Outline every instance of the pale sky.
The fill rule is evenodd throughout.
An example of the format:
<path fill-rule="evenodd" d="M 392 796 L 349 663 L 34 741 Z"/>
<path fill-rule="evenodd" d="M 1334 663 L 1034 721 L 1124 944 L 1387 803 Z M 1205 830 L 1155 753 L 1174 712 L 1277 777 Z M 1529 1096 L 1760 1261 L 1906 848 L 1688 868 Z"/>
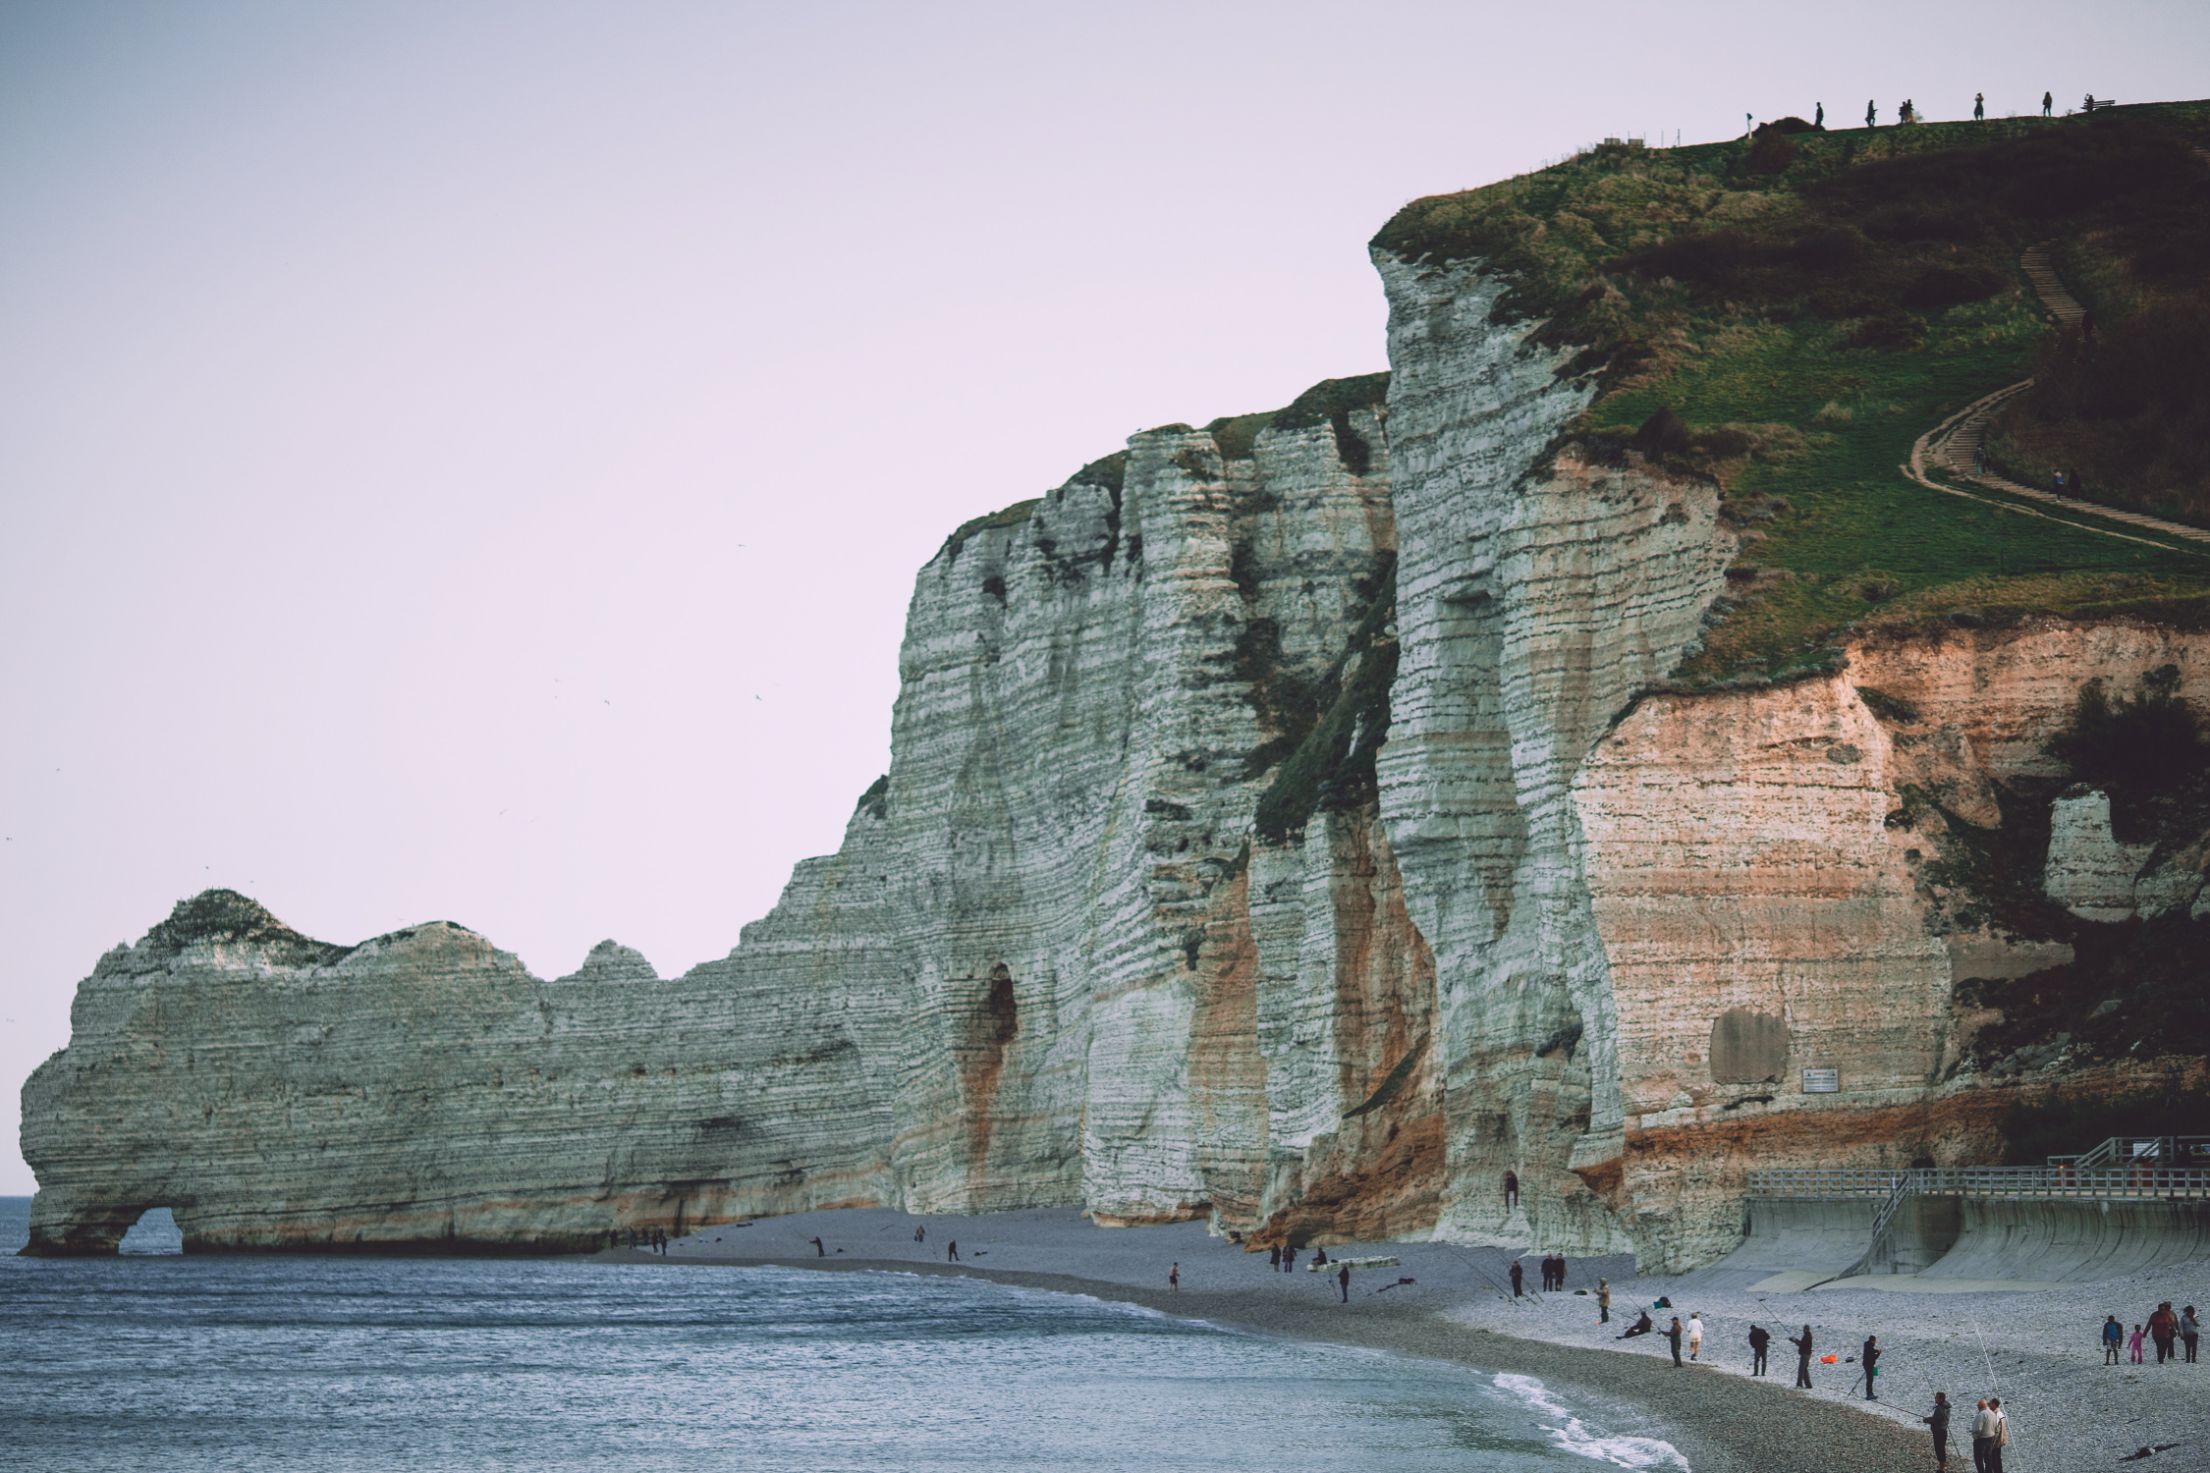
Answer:
<path fill-rule="evenodd" d="M 458 919 L 552 977 L 609 935 L 639 948 L 667 975 L 728 950 L 802 857 L 832 850 L 857 796 L 886 765 L 897 646 L 913 574 L 959 521 L 1043 491 L 1143 426 L 1279 406 L 1316 379 L 1384 368 L 1384 305 L 1363 244 L 1406 198 L 1494 181 L 1610 133 L 1710 139 L 1823 100 L 1837 121 L 1912 95 L 1931 117 L 2032 109 L 2043 89 L 2148 100 L 2209 92 L 2210 7 L 2195 3 L 1765 4 L 296 4 L 0 2 L 0 1191 L 33 1190 L 15 1147 L 19 1082 L 65 1040 L 72 989 L 99 956 L 209 885 L 239 888 L 306 933 L 343 944 L 423 919 Z"/>

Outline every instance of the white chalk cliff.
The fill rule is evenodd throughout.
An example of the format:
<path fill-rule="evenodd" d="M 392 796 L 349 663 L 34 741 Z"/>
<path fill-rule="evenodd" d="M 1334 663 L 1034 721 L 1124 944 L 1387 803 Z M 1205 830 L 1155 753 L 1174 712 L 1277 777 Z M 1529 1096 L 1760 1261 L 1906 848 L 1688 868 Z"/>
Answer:
<path fill-rule="evenodd" d="M 1698 642 L 1736 548 L 1716 484 L 1626 456 L 1586 456 L 1563 433 L 1594 391 L 1529 322 L 1500 319 L 1496 277 L 1382 255 L 1392 377 L 1324 386 L 1276 418 L 1147 431 L 1048 495 L 959 528 L 918 575 L 905 634 L 890 773 L 862 796 L 836 855 L 800 863 L 781 901 L 726 958 L 669 980 L 609 942 L 571 976 L 544 981 L 466 928 L 436 922 L 346 948 L 306 939 L 228 891 L 198 896 L 78 985 L 70 1044 L 24 1086 L 23 1150 L 39 1176 L 32 1252 L 106 1252 L 146 1207 L 172 1207 L 190 1248 L 576 1248 L 607 1233 L 851 1203 L 946 1211 L 1078 1203 L 1108 1222 L 1206 1215 L 1256 1240 L 1415 1233 L 1639 1253 L 1654 1266 L 1704 1262 L 1733 1244 L 1748 1164 L 1974 1158 L 1998 1142 L 2001 1111 L 2047 1076 L 1988 1068 L 2013 980 L 2061 973 L 2118 922 L 2198 923 L 2203 849 L 2120 844 L 2101 794 L 2060 796 L 2044 747 L 2091 676 L 2122 684 L 2161 670 L 2197 706 L 2210 686 L 2210 637 L 2131 621 L 1924 632 L 1853 647 L 1843 668 L 1775 687 L 1685 695 L 1664 684 Z M 2021 802 L 2038 813 L 2043 909 L 1990 915 L 1961 875 L 1967 842 Z M 2081 1089 L 2142 1066 L 2116 1058 L 2067 1075 Z M 1803 1094 L 1810 1067 L 1840 1069 L 1840 1092 Z"/>

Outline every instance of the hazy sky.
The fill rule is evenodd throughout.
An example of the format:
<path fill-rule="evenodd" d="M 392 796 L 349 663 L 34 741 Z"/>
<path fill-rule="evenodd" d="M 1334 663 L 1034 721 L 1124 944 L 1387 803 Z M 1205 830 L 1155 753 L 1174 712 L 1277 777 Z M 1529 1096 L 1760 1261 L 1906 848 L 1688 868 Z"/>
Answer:
<path fill-rule="evenodd" d="M 1143 426 L 1279 406 L 1316 379 L 1383 368 L 1383 303 L 1363 243 L 1403 200 L 1518 173 L 1605 134 L 1729 135 L 1747 112 L 1860 115 L 1867 94 L 1954 118 L 1982 88 L 1999 114 L 2091 90 L 2136 101 L 2209 92 L 2210 7 L 2198 3 L 1737 5 L 1216 4 L 234 4 L 0 3 L 0 1131 L 0 1193 L 33 1188 L 14 1146 L 19 1081 L 66 1038 L 69 998 L 97 957 L 208 885 L 240 888 L 310 935 L 345 943 L 426 918 L 459 919 L 554 976 L 612 935 L 671 973 L 727 950 L 801 857 L 833 849 L 856 797 L 886 765 L 896 650 L 913 573 L 960 520 L 1043 491 Z"/>

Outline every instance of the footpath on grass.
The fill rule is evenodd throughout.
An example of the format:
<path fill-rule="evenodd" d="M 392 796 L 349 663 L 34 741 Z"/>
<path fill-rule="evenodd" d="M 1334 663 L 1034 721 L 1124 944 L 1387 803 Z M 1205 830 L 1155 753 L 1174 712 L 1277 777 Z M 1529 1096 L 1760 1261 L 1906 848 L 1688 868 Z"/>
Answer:
<path fill-rule="evenodd" d="M 2210 547 L 2210 530 L 2067 496 L 2045 488 L 2032 487 L 1977 469 L 1977 455 L 1994 412 L 2033 385 L 2030 377 L 1987 394 L 1930 429 L 1915 441 L 1908 465 L 1901 468 L 1907 478 L 1929 489 L 2106 536 L 2166 550 L 2184 550 L 2187 546 Z M 2077 328 L 2085 320 L 2085 308 L 2061 285 L 2045 242 L 2026 249 L 2020 263 L 2042 304 L 2061 329 Z M 2057 516 L 2021 504 L 2022 500 L 2056 508 L 2075 515 Z M 1982 495 L 1934 478 L 1938 476 L 2000 494 Z M 2119 523 L 2130 532 L 2096 522 Z"/>

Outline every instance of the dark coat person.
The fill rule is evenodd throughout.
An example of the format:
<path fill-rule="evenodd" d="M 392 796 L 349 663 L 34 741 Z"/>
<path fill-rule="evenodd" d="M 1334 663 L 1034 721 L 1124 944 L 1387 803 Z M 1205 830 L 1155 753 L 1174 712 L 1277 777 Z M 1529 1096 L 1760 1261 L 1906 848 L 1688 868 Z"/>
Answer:
<path fill-rule="evenodd" d="M 1795 1385 L 1799 1388 L 1807 1389 L 1811 1388 L 1810 1367 L 1813 1350 L 1812 1328 L 1806 1323 L 1801 1337 L 1787 1337 L 1797 1351 L 1799 1360 Z"/>
<path fill-rule="evenodd" d="M 1767 1366 L 1767 1358 L 1770 1335 L 1762 1326 L 1752 1325 L 1748 1333 L 1748 1342 L 1752 1352 L 1753 1363 L 1752 1376 L 1762 1376 L 1766 1374 Z"/>

